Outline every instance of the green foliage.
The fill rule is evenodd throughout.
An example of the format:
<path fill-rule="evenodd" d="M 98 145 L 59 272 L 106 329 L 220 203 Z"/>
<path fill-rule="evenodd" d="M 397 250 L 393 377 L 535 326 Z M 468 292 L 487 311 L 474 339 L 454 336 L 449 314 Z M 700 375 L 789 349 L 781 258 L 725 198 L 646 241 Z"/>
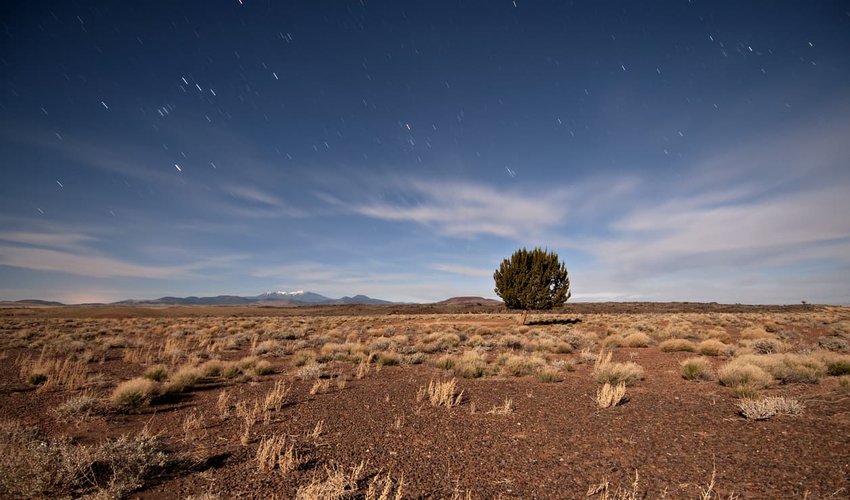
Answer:
<path fill-rule="evenodd" d="M 523 248 L 515 252 L 510 258 L 504 260 L 494 274 L 496 287 L 495 291 L 503 300 L 507 307 L 513 309 L 534 310 L 550 309 L 563 305 L 570 297 L 569 277 L 564 263 L 560 262 L 557 254 L 538 248 L 530 250 Z"/>

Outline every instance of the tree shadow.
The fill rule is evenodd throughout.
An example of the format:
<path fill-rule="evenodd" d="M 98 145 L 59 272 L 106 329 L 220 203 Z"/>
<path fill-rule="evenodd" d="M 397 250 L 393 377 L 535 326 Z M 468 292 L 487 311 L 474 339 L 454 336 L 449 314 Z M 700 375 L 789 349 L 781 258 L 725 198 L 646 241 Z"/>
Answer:
<path fill-rule="evenodd" d="M 580 318 L 559 318 L 555 319 L 536 320 L 527 322 L 527 325 L 531 326 L 552 325 L 572 325 L 583 322 Z"/>

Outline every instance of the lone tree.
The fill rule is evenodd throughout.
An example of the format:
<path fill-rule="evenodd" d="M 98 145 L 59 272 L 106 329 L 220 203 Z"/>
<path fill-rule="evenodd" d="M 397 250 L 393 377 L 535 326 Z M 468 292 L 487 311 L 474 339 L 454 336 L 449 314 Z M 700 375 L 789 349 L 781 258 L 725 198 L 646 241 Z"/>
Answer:
<path fill-rule="evenodd" d="M 529 310 L 547 310 L 564 304 L 570 297 L 569 277 L 564 263 L 560 262 L 557 254 L 540 248 L 529 250 L 522 248 L 513 253 L 510 259 L 505 259 L 494 273 L 495 291 L 509 309 L 523 309 L 521 324 L 525 324 Z"/>

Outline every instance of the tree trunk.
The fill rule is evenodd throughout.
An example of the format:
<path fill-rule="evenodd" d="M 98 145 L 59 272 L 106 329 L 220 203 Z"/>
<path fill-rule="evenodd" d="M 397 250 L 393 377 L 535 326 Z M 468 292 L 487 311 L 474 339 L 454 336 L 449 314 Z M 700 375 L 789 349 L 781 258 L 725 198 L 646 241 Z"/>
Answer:
<path fill-rule="evenodd" d="M 521 325 L 525 325 L 529 314 L 529 312 L 528 310 L 524 310 L 521 315 L 519 323 Z"/>

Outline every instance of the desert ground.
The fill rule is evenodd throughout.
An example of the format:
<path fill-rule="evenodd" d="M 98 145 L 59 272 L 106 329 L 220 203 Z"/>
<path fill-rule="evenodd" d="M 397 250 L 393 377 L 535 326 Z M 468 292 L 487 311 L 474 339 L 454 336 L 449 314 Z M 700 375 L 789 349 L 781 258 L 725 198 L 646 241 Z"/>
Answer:
<path fill-rule="evenodd" d="M 439 306 L 338 306 L 299 308 L 233 307 L 3 307 L 0 317 L 0 497 L 287 498 L 850 498 L 850 308 L 807 305 L 776 307 L 706 304 L 571 304 L 557 311 L 531 314 L 528 325 L 517 324 L 518 314 L 496 306 L 470 303 Z"/>

